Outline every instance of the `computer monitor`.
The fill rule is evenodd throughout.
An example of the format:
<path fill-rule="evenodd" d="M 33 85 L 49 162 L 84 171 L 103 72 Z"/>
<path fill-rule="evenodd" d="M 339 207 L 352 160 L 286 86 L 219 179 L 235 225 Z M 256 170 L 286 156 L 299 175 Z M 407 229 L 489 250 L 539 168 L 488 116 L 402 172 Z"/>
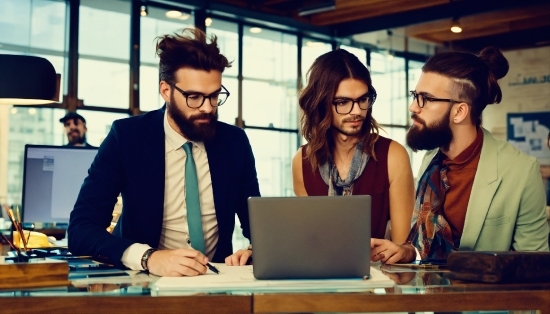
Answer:
<path fill-rule="evenodd" d="M 73 208 L 82 184 L 97 153 L 97 148 L 62 146 L 32 145 L 27 144 L 25 148 L 22 202 L 22 221 L 29 223 L 68 223 Z"/>

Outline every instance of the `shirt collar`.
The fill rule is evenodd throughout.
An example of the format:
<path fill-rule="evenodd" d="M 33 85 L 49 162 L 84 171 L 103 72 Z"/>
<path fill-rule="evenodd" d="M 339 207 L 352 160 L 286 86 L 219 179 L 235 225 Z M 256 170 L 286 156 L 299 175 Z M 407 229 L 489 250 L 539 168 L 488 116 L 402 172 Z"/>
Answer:
<path fill-rule="evenodd" d="M 178 133 L 172 128 L 168 122 L 167 113 L 168 110 L 165 110 L 164 117 L 164 121 L 165 143 L 166 141 L 165 150 L 165 154 L 176 150 L 182 148 L 183 144 L 190 141 Z M 196 147 L 205 152 L 204 142 L 192 142 L 194 145 Z"/>

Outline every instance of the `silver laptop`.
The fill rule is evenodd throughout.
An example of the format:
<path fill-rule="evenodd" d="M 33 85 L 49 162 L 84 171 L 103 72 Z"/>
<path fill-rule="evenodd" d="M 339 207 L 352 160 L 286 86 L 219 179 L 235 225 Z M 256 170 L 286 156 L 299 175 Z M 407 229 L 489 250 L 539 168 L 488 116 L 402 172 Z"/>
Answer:
<path fill-rule="evenodd" d="M 371 196 L 366 195 L 352 196 L 276 197 L 252 197 L 248 199 L 251 235 L 253 246 L 253 271 L 255 279 L 315 279 L 338 278 L 360 278 L 370 275 Z"/>

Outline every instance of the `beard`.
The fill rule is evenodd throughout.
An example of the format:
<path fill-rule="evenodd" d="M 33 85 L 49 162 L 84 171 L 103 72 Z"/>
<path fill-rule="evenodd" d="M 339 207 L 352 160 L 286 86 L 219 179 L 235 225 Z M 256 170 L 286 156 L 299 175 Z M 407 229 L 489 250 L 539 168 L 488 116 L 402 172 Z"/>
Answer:
<path fill-rule="evenodd" d="M 437 148 L 441 148 L 445 151 L 449 149 L 449 146 L 453 138 L 452 130 L 451 130 L 449 122 L 451 107 L 448 111 L 440 120 L 434 122 L 432 125 L 428 126 L 425 121 L 421 119 L 415 114 L 410 117 L 417 122 L 421 123 L 424 127 L 420 130 L 416 125 L 411 126 L 406 135 L 406 143 L 415 153 L 419 150 L 431 150 Z"/>
<path fill-rule="evenodd" d="M 343 119 L 339 125 L 333 125 L 332 128 L 338 132 L 344 135 L 349 136 L 357 136 L 363 134 L 366 125 L 365 123 L 366 117 L 364 117 L 359 115 L 355 115 L 350 117 Z M 344 123 L 346 122 L 350 122 L 351 121 L 362 121 L 361 125 L 357 127 L 346 127 Z"/>
<path fill-rule="evenodd" d="M 173 89 L 170 98 L 170 102 L 167 109 L 170 116 L 174 121 L 182 133 L 188 140 L 196 142 L 202 142 L 210 140 L 214 137 L 216 129 L 216 123 L 218 119 L 217 110 L 211 113 L 202 113 L 188 117 L 179 109 L 173 96 Z M 195 121 L 200 119 L 209 119 L 209 123 L 203 123 L 195 124 Z"/>
<path fill-rule="evenodd" d="M 80 145 L 85 143 L 86 141 L 86 134 L 80 135 L 80 133 L 78 130 L 69 133 L 68 140 L 70 145 Z"/>

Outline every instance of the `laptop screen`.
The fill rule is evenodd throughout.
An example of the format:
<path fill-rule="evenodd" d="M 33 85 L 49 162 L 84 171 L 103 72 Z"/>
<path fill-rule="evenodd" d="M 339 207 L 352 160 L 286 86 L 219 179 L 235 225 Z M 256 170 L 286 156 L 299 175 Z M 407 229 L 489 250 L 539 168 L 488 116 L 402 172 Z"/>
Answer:
<path fill-rule="evenodd" d="M 22 216 L 23 222 L 36 223 L 68 223 L 73 208 L 82 184 L 87 175 L 89 168 L 97 153 L 98 148 L 92 148 L 61 146 L 29 145 L 25 147 L 23 187 Z"/>

